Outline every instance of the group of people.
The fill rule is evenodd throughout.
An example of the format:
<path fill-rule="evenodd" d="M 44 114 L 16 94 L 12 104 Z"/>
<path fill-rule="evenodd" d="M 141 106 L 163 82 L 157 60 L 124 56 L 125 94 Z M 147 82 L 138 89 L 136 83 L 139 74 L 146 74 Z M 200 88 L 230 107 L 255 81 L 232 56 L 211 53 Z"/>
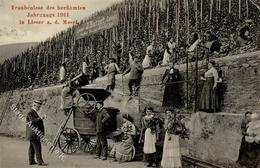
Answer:
<path fill-rule="evenodd" d="M 184 116 L 180 114 L 180 110 L 175 110 L 172 108 L 167 109 L 165 113 L 165 121 L 163 122 L 159 116 L 154 111 L 152 107 L 148 107 L 145 112 L 146 112 L 142 120 L 142 125 L 141 134 L 138 142 L 143 142 L 143 151 L 145 155 L 147 162 L 148 162 L 147 167 L 160 166 L 163 168 L 181 168 L 182 166 L 181 162 L 180 145 L 179 138 L 188 138 L 188 131 L 183 121 Z"/>
<path fill-rule="evenodd" d="M 136 152 L 135 148 L 143 144 L 144 161 L 148 162 L 147 167 L 161 166 L 163 168 L 182 168 L 180 146 L 180 138 L 188 138 L 188 131 L 183 121 L 185 117 L 179 113 L 181 112 L 173 109 L 167 109 L 165 115 L 165 120 L 163 121 L 162 117 L 155 113 L 152 107 L 145 108 L 145 113 L 142 119 L 142 125 L 141 132 L 138 132 L 136 127 L 133 123 L 133 119 L 127 114 L 123 115 L 123 123 L 119 129 L 111 133 L 110 137 L 111 136 L 114 142 L 111 150 L 110 155 L 116 161 L 121 162 L 125 162 L 133 160 Z"/>

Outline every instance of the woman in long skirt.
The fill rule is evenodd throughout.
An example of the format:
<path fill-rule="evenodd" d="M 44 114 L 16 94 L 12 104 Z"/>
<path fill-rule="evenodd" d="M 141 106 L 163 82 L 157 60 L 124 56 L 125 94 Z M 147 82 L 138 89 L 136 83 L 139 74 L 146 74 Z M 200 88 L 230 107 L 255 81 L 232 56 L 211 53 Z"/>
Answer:
<path fill-rule="evenodd" d="M 165 50 L 162 62 L 163 67 L 164 65 L 168 65 L 171 60 L 171 58 L 173 54 L 173 50 L 175 49 L 176 45 L 176 44 L 173 39 L 172 37 L 169 42 L 167 44 L 167 49 Z"/>
<path fill-rule="evenodd" d="M 152 42 L 150 46 L 148 46 L 146 51 L 146 55 L 142 63 L 143 68 L 150 68 L 152 66 L 151 57 L 153 56 L 154 52 L 154 42 Z"/>
<path fill-rule="evenodd" d="M 119 139 L 114 141 L 116 141 L 116 142 L 113 147 L 110 153 L 110 155 L 113 159 L 114 157 L 114 161 L 125 162 L 130 161 L 134 158 L 135 152 L 134 143 L 131 135 L 128 135 L 126 134 L 122 131 L 117 131 L 113 132 L 114 139 Z"/>
<path fill-rule="evenodd" d="M 214 61 L 210 61 L 208 64 L 208 69 L 210 69 L 206 72 L 204 77 L 201 79 L 205 81 L 204 84 L 201 95 L 200 100 L 199 108 L 201 111 L 210 112 L 215 112 L 219 111 L 219 106 L 217 90 L 218 74 L 217 69 L 216 71 L 215 65 L 216 65 Z"/>
<path fill-rule="evenodd" d="M 151 107 L 146 109 L 146 114 L 143 118 L 142 123 L 142 131 L 141 136 L 144 130 L 144 144 L 143 151 L 145 155 L 148 162 L 147 168 L 148 167 L 152 167 L 154 162 L 157 166 L 158 165 L 158 161 L 156 158 L 156 139 L 157 135 L 156 125 L 156 121 L 155 116 L 153 112 L 153 108 Z M 139 140 L 139 143 L 141 140 L 142 135 Z"/>
<path fill-rule="evenodd" d="M 248 127 L 248 125 L 250 122 L 252 113 L 250 112 L 246 112 L 244 117 L 242 121 L 241 127 L 241 131 L 243 136 L 241 142 L 240 148 L 239 150 L 239 154 L 237 162 L 241 167 L 245 167 L 250 168 L 254 167 L 256 163 L 257 153 L 256 155 L 256 150 L 254 150 L 254 144 L 252 143 L 247 142 L 246 139 Z"/>
<path fill-rule="evenodd" d="M 164 143 L 162 160 L 161 163 L 161 167 L 164 168 L 181 168 L 182 166 L 181 161 L 180 146 L 179 139 L 179 135 L 176 135 L 174 125 L 175 127 L 174 120 L 175 120 L 174 117 L 173 110 L 168 110 L 166 111 L 165 128 L 166 130 Z"/>
<path fill-rule="evenodd" d="M 178 82 L 182 80 L 183 80 L 178 69 L 175 69 L 173 64 L 171 61 L 169 64 L 169 69 L 166 69 L 162 79 L 162 82 L 166 83 L 165 86 L 163 100 L 162 106 L 165 107 L 169 107 L 180 108 L 184 106 L 184 103 L 182 99 L 181 92 L 182 92 L 180 83 L 175 83 L 173 82 Z"/>

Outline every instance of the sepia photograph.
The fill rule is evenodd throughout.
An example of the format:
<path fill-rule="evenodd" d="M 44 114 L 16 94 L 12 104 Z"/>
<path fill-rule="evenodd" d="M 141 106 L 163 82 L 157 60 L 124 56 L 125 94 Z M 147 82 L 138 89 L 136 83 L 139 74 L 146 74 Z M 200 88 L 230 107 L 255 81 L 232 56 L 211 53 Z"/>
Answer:
<path fill-rule="evenodd" d="M 37 167 L 58 168 L 143 168 L 147 167 L 166 168 L 260 168 L 260 0 L 0 0 L 0 168 L 33 168 Z"/>

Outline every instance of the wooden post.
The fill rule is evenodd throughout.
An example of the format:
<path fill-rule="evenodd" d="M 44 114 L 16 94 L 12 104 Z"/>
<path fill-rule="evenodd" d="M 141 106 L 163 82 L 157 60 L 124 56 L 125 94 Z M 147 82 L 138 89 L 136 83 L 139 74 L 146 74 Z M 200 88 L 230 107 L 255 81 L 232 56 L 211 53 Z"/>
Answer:
<path fill-rule="evenodd" d="M 159 9 L 157 5 L 156 21 L 156 33 L 158 36 L 159 32 L 159 23 L 160 11 L 160 7 Z"/>
<path fill-rule="evenodd" d="M 195 11 L 195 25 L 197 28 L 198 22 L 198 11 L 197 0 L 194 1 Z"/>
<path fill-rule="evenodd" d="M 239 19 L 241 19 L 241 0 L 239 0 Z"/>
<path fill-rule="evenodd" d="M 185 0 L 185 11 L 186 9 L 185 16 L 186 27 L 187 35 L 187 43 L 189 43 L 189 38 L 190 34 L 189 27 L 189 0 Z"/>
<path fill-rule="evenodd" d="M 46 75 L 48 71 L 48 67 L 49 57 L 49 51 L 50 47 L 49 42 L 47 43 L 48 47 L 48 52 L 46 52 Z"/>
<path fill-rule="evenodd" d="M 195 54 L 196 54 L 195 69 L 195 105 L 194 112 L 198 111 L 197 110 L 197 106 L 198 102 L 197 103 L 198 95 L 198 49 L 196 46 Z M 197 0 L 195 0 L 195 18 L 196 22 L 195 29 L 196 27 L 196 32 L 198 32 L 198 11 L 197 4 Z"/>
<path fill-rule="evenodd" d="M 200 5 L 200 18 L 202 21 L 203 17 L 203 0 L 199 1 L 201 2 Z"/>
<path fill-rule="evenodd" d="M 260 23 L 258 21 L 258 25 L 257 38 L 257 42 L 258 40 L 257 45 L 258 43 L 257 49 L 260 50 Z"/>
<path fill-rule="evenodd" d="M 176 13 L 176 43 L 178 46 L 179 38 L 179 24 L 180 10 L 180 0 L 177 0 Z"/>
<path fill-rule="evenodd" d="M 130 43 L 129 44 L 130 40 L 130 21 L 127 21 L 127 49 L 129 49 Z"/>
<path fill-rule="evenodd" d="M 140 30 L 141 17 L 141 11 L 142 7 L 139 2 L 138 9 L 139 7 L 138 14 L 138 27 Z"/>
<path fill-rule="evenodd" d="M 249 14 L 249 0 L 246 0 L 246 17 L 248 20 Z"/>
<path fill-rule="evenodd" d="M 231 12 L 232 0 L 229 0 L 229 15 Z"/>
<path fill-rule="evenodd" d="M 213 2 L 214 4 L 213 0 L 210 0 L 210 18 L 208 19 L 212 20 L 212 16 L 213 8 Z"/>
<path fill-rule="evenodd" d="M 167 30 L 167 38 L 168 36 L 169 32 L 168 34 L 169 28 L 169 0 L 167 0 L 166 3 L 166 24 L 167 28 L 166 26 Z"/>
<path fill-rule="evenodd" d="M 63 43 L 62 48 L 62 61 L 66 60 L 65 59 L 65 47 Z"/>
<path fill-rule="evenodd" d="M 186 55 L 186 82 L 187 80 L 186 85 L 186 108 L 188 112 L 189 102 L 189 81 L 188 83 L 189 77 L 189 56 L 187 52 Z M 186 22 L 187 36 L 187 42 L 189 45 L 189 35 L 190 37 L 189 33 L 190 35 L 189 30 L 189 0 L 185 0 L 185 7 L 186 13 L 185 11 L 186 20 L 185 18 Z"/>
<path fill-rule="evenodd" d="M 219 1 L 219 12 L 221 12 L 221 5 L 222 1 L 220 0 Z"/>
<path fill-rule="evenodd" d="M 38 53 L 37 58 L 37 69 L 39 73 L 40 67 L 40 53 Z"/>
<path fill-rule="evenodd" d="M 151 23 L 151 0 L 149 0 L 149 5 L 148 18 L 148 32 L 149 42 L 151 40 L 150 37 Z"/>

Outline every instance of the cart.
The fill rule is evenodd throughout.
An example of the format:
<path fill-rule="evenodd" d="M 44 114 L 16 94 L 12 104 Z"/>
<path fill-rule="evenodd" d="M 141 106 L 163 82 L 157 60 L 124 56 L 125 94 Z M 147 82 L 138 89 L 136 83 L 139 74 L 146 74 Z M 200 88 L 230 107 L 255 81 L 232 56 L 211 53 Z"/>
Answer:
<path fill-rule="evenodd" d="M 77 150 L 81 149 L 85 152 L 91 152 L 95 147 L 95 140 L 94 136 L 96 135 L 95 128 L 95 115 L 98 110 L 96 107 L 96 103 L 105 101 L 111 94 L 111 93 L 103 89 L 95 88 L 78 88 L 80 95 L 77 99 L 74 105 L 68 108 L 68 115 L 65 121 L 61 125 L 55 137 L 52 145 L 49 150 L 52 154 L 57 145 L 63 153 L 68 154 L 74 154 Z M 119 110 L 115 108 L 106 107 L 105 109 L 107 110 L 111 118 L 112 123 L 110 131 L 115 131 L 117 126 L 116 116 L 119 112 Z M 66 127 L 68 121 L 73 113 L 73 122 L 74 128 L 70 128 Z"/>

